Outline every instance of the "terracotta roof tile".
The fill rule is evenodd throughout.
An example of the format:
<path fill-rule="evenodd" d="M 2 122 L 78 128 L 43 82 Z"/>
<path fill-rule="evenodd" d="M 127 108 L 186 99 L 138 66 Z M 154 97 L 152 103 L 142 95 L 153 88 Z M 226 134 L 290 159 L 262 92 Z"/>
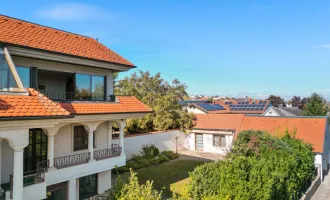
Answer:
<path fill-rule="evenodd" d="M 315 152 L 324 152 L 323 148 L 324 144 L 325 134 L 327 123 L 327 118 L 323 117 L 318 118 L 312 117 L 309 118 L 305 117 L 284 118 L 280 117 L 263 117 L 245 116 L 240 130 L 247 130 L 251 129 L 256 130 L 262 130 L 267 131 L 274 134 L 280 130 L 288 128 L 290 130 L 296 129 L 296 137 L 312 144 Z"/>
<path fill-rule="evenodd" d="M 239 130 L 244 117 L 244 114 L 220 114 L 222 115 L 216 114 L 195 114 L 196 118 L 196 123 L 194 127 L 194 128 L 199 129 L 230 129 L 235 130 Z"/>
<path fill-rule="evenodd" d="M 152 112 L 152 110 L 141 102 L 136 98 L 132 96 L 118 96 L 119 103 L 101 102 L 70 102 L 60 103 L 63 108 L 67 110 L 73 114 L 93 114 L 104 113 L 102 114 L 109 113 L 143 113 Z"/>
<path fill-rule="evenodd" d="M 24 96 L 10 95 L 0 95 L 0 117 L 24 117 L 47 116 L 61 116 L 70 115 L 70 113 L 64 109 L 58 104 L 53 102 L 43 95 L 33 89 L 28 89 L 29 95 Z"/>
<path fill-rule="evenodd" d="M 296 137 L 312 144 L 314 149 L 312 150 L 315 152 L 323 152 L 324 143 L 325 137 L 325 133 L 327 125 L 327 117 L 277 117 L 255 116 L 251 116 L 240 114 L 198 114 L 195 115 L 197 120 L 194 128 L 199 129 L 203 129 L 207 130 L 214 129 L 234 129 L 238 133 L 243 130 L 261 130 L 270 132 L 272 134 L 278 134 L 287 129 L 291 130 L 296 130 Z M 234 134 L 236 139 L 238 134 Z"/>
<path fill-rule="evenodd" d="M 127 60 L 92 38 L 71 33 L 67 32 L 20 20 L 1 15 L 0 16 L 0 42 L 18 45 L 38 49 L 50 51 L 60 53 L 92 59 L 131 66 L 135 65 Z"/>

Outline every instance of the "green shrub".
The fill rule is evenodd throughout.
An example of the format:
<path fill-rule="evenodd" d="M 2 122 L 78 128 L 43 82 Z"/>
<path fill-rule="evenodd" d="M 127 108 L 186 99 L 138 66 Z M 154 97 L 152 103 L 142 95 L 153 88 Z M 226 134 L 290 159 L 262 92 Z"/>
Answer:
<path fill-rule="evenodd" d="M 161 200 L 161 193 L 153 189 L 153 182 L 148 181 L 144 184 L 140 185 L 138 182 L 138 179 L 135 173 L 131 170 L 130 176 L 129 179 L 123 179 L 119 176 L 116 183 L 113 185 L 111 189 L 107 191 L 102 195 L 102 199 L 109 200 Z"/>
<path fill-rule="evenodd" d="M 150 159 L 155 157 L 159 155 L 160 151 L 159 150 L 155 144 L 151 144 L 147 145 L 143 145 L 143 146 L 140 152 L 141 154 L 141 156 L 146 157 L 144 158 Z"/>
<path fill-rule="evenodd" d="M 170 159 L 171 160 L 173 160 L 179 158 L 179 154 L 175 153 L 172 151 L 164 151 L 160 153 L 162 154 L 160 155 L 163 155 Z"/>
<path fill-rule="evenodd" d="M 301 184 L 307 179 L 313 170 L 314 166 L 314 156 L 311 145 L 295 138 L 293 134 L 287 131 L 281 136 L 277 137 L 261 131 L 243 131 L 238 136 L 233 145 L 232 152 L 228 154 L 224 160 L 213 163 L 205 164 L 196 168 L 190 175 L 190 181 L 187 186 L 187 193 L 190 198 L 195 200 L 208 198 L 227 199 L 243 199 L 270 200 L 299 198 L 304 189 Z"/>

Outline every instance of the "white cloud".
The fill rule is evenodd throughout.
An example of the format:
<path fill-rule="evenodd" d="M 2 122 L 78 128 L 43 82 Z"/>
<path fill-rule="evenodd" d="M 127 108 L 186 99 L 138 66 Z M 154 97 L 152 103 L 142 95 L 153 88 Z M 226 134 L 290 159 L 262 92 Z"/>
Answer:
<path fill-rule="evenodd" d="M 102 19 L 104 18 L 108 15 L 105 13 L 99 8 L 95 6 L 87 4 L 77 3 L 66 3 L 62 4 L 54 5 L 38 12 L 37 14 L 42 17 L 49 19 L 63 21 L 77 21 L 89 19 Z"/>

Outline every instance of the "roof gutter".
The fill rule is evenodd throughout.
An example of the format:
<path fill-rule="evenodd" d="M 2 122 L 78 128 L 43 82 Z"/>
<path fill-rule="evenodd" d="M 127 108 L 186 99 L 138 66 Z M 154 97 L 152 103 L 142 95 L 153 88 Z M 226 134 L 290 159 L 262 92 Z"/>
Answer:
<path fill-rule="evenodd" d="M 74 118 L 74 115 L 66 115 L 64 116 L 46 116 L 30 117 L 6 117 L 0 118 L 0 121 L 6 121 L 23 120 L 36 120 L 53 119 L 59 119 Z"/>

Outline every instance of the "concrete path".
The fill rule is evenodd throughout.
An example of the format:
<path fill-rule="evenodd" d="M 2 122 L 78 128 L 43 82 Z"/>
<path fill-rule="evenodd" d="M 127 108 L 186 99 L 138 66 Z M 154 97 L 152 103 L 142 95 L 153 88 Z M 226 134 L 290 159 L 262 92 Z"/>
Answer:
<path fill-rule="evenodd" d="M 223 159 L 223 155 L 215 153 L 204 152 L 200 151 L 188 150 L 181 150 L 177 152 L 180 154 L 180 159 L 185 160 L 193 160 L 210 161 L 215 161 Z"/>
<path fill-rule="evenodd" d="M 324 179 L 323 183 L 322 183 L 316 191 L 312 198 L 310 199 L 313 200 L 330 200 L 330 175 L 328 174 Z"/>

